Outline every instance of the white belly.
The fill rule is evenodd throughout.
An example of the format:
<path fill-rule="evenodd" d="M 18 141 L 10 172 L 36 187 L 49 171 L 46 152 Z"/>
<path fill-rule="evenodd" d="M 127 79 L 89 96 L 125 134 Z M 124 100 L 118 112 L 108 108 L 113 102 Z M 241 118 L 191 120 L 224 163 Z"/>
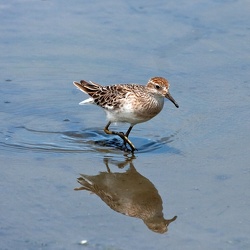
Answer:
<path fill-rule="evenodd" d="M 139 107 L 135 109 L 133 105 L 131 103 L 127 103 L 120 108 L 121 109 L 109 110 L 105 109 L 107 115 L 107 119 L 111 122 L 124 122 L 129 123 L 132 125 L 136 125 L 134 124 L 145 122 L 151 119 L 155 116 L 162 110 L 164 102 L 163 97 L 161 101 L 157 100 L 158 101 L 154 104 L 156 105 L 151 105 L 150 108 Z"/>

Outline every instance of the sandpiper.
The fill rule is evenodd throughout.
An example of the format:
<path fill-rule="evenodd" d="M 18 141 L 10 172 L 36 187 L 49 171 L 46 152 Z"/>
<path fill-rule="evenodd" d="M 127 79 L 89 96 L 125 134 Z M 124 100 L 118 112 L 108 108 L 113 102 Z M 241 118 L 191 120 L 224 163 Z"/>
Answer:
<path fill-rule="evenodd" d="M 132 142 L 128 138 L 133 126 L 139 123 L 145 122 L 151 119 L 155 116 L 162 110 L 164 103 L 164 97 L 170 100 L 178 108 L 180 107 L 170 94 L 169 89 L 170 84 L 164 77 L 152 77 L 145 86 L 137 84 L 118 84 L 106 86 L 103 86 L 93 82 L 87 82 L 81 79 L 80 83 L 76 82 L 72 83 L 82 91 L 91 97 L 79 103 L 80 105 L 89 104 L 96 104 L 105 110 L 108 122 L 104 129 L 105 134 L 106 133 L 120 136 L 123 140 L 126 149 L 126 143 L 128 143 L 133 153 L 136 149 Z M 113 131 L 109 130 L 110 123 L 121 122 L 129 123 L 130 126 L 126 133 Z"/>

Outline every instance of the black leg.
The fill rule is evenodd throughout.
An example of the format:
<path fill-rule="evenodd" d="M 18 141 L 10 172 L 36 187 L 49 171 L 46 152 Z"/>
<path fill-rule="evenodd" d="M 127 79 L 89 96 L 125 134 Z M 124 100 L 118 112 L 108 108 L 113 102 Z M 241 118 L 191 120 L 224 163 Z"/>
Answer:
<path fill-rule="evenodd" d="M 113 132 L 108 129 L 111 123 L 112 122 L 107 122 L 109 123 L 105 126 L 104 131 L 106 134 L 113 134 L 111 133 Z"/>
<path fill-rule="evenodd" d="M 128 137 L 133 127 L 132 124 L 127 131 L 125 135 L 127 136 L 125 137 Z"/>
<path fill-rule="evenodd" d="M 107 122 L 109 123 L 105 126 L 104 131 L 106 134 L 110 134 L 117 135 L 123 139 L 125 145 L 126 147 L 126 143 L 128 143 L 130 147 L 132 152 L 134 152 L 136 149 L 132 142 L 129 140 L 127 136 L 128 136 L 133 127 L 134 126 L 130 126 L 127 132 L 126 131 L 126 135 L 123 134 L 125 133 L 119 132 L 111 131 L 108 129 L 111 123 L 112 122 Z"/>

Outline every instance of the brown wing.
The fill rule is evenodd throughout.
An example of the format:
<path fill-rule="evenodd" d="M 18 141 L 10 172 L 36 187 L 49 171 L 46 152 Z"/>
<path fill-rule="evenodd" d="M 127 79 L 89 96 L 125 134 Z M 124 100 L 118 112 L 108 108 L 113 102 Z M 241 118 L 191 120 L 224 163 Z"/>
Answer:
<path fill-rule="evenodd" d="M 95 92 L 92 97 L 93 97 L 96 104 L 104 108 L 110 109 L 114 109 L 119 108 L 123 99 L 126 98 L 126 95 L 128 91 L 125 87 L 127 85 L 111 85 L 109 86 L 103 86 L 101 90 Z"/>
<path fill-rule="evenodd" d="M 102 86 L 96 83 L 92 82 L 87 82 L 81 79 L 80 83 L 74 81 L 74 85 L 82 91 L 87 94 L 91 96 L 96 104 L 101 107 L 107 109 L 114 109 L 119 108 L 124 98 L 126 98 L 126 97 L 129 92 L 134 93 L 132 94 L 136 96 L 143 94 L 144 86 L 133 84 L 119 84 L 106 86 Z M 136 92 L 140 90 L 138 93 Z"/>
<path fill-rule="evenodd" d="M 79 89 L 85 93 L 90 95 L 90 96 L 97 91 L 102 89 L 102 86 L 96 83 L 92 82 L 88 82 L 84 80 L 81 80 L 79 84 L 78 82 L 73 82 L 74 85 Z"/>

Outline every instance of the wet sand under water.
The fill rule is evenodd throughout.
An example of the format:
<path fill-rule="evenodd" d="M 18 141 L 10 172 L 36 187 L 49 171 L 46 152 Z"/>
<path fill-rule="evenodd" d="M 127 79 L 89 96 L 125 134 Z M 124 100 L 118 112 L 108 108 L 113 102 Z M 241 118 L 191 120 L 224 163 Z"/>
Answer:
<path fill-rule="evenodd" d="M 111 1 L 84 3 L 78 0 L 71 4 L 66 1 L 13 1 L 0 5 L 1 54 L 0 65 L 0 160 L 1 164 L 0 249 L 83 249 L 129 249 L 250 249 L 249 226 L 249 209 L 250 203 L 249 182 L 250 167 L 249 144 L 250 139 L 249 66 L 249 14 L 250 4 L 246 1 L 207 1 L 203 3 L 192 1 L 182 3 L 158 1 L 154 2 Z M 133 156 L 120 150 L 120 139 L 102 132 L 106 123 L 104 111 L 94 106 L 79 106 L 78 103 L 87 97 L 73 86 L 72 82 L 83 79 L 105 84 L 137 82 L 144 85 L 153 76 L 167 77 L 171 85 L 171 93 L 181 107 L 177 109 L 167 99 L 161 113 L 149 122 L 136 125 L 129 136 L 138 149 Z M 118 131 L 126 131 L 128 124 L 116 124 L 111 128 Z"/>

